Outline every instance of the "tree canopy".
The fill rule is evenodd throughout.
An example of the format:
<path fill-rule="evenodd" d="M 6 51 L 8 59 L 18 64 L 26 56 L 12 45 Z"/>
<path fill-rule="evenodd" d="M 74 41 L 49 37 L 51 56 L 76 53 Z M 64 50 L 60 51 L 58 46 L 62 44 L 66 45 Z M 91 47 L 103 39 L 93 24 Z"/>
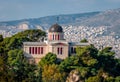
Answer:
<path fill-rule="evenodd" d="M 45 36 L 45 32 L 44 32 L 40 30 L 25 30 L 27 31 L 19 32 L 19 33 L 14 35 L 11 37 L 3 38 L 1 34 L 0 37 L 0 82 L 71 82 L 69 81 L 78 82 L 120 82 L 120 59 L 115 58 L 115 52 L 112 51 L 112 47 L 107 47 L 101 50 L 99 50 L 92 45 L 82 47 L 78 46 L 76 49 L 76 53 L 75 55 L 69 54 L 72 55 L 58 62 L 57 55 L 53 53 L 49 53 L 44 56 L 41 60 L 38 65 L 30 64 L 26 58 L 24 56 L 22 48 L 23 42 L 28 41 L 39 41 L 39 38 L 41 38 Z M 83 40 L 82 42 L 88 42 L 84 40 Z"/>

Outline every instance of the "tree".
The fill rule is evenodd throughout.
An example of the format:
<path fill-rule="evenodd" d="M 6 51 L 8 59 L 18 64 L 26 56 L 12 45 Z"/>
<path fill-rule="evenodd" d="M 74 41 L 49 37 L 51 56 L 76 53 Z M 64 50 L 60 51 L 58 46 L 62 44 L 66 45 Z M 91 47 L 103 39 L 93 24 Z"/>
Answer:
<path fill-rule="evenodd" d="M 115 75 L 120 75 L 120 73 L 117 71 L 120 71 L 120 69 L 117 68 L 120 66 L 120 62 L 119 64 L 118 61 L 114 58 L 114 54 L 115 54 L 112 50 L 111 52 L 112 48 L 113 47 L 107 47 L 103 49 L 104 50 L 99 51 L 98 56 L 98 58 L 97 58 L 99 62 L 98 67 L 100 68 L 104 68 L 102 69 L 112 75 L 117 76 Z"/>
<path fill-rule="evenodd" d="M 7 56 L 6 53 L 5 53 L 3 48 L 0 48 L 0 82 L 14 82 L 14 79 L 13 79 L 13 74 L 9 72 L 8 64 L 7 64 Z M 3 49 L 1 50 L 1 49 Z M 9 72 L 9 73 L 8 72 Z"/>
<path fill-rule="evenodd" d="M 0 55 L 3 55 L 2 51 L 3 53 L 3 51 L 9 54 L 5 56 L 7 57 L 8 55 L 8 58 L 6 58 L 7 63 L 3 63 L 6 65 L 8 64 L 8 68 L 9 66 L 7 73 L 12 76 L 13 76 L 14 80 L 17 81 L 30 81 L 28 82 L 32 81 L 32 82 L 36 80 L 34 79 L 37 79 L 35 75 L 36 66 L 34 65 L 29 64 L 23 54 L 23 51 L 21 50 L 22 48 L 23 42 L 28 41 L 38 41 L 40 37 L 46 36 L 45 35 L 46 33 L 42 31 L 37 29 L 38 30 L 28 30 L 20 32 L 16 34 L 11 37 L 4 38 L 2 42 L 2 38 L 1 37 L 0 48 Z M 11 82 L 13 82 L 12 80 Z"/>
<path fill-rule="evenodd" d="M 43 82 L 65 82 L 65 73 L 61 71 L 60 70 L 58 66 L 54 64 L 50 65 L 47 65 L 43 66 L 42 79 Z M 47 69 L 47 70 L 46 71 L 46 69 Z"/>
<path fill-rule="evenodd" d="M 8 63 L 11 69 L 10 71 L 13 71 L 15 76 L 16 77 L 14 77 L 16 81 L 23 81 L 21 80 L 26 81 L 34 81 L 35 73 L 34 72 L 36 68 L 35 65 L 29 64 L 26 60 L 23 54 L 23 51 L 19 49 L 14 49 L 16 50 L 10 50 L 8 53 Z"/>
<path fill-rule="evenodd" d="M 87 39 L 84 38 L 84 39 L 79 42 L 83 43 L 88 43 Z"/>
<path fill-rule="evenodd" d="M 76 69 L 79 73 L 81 78 L 85 78 L 89 75 L 87 74 L 91 72 L 88 71 L 90 71 L 89 67 L 81 67 L 83 66 L 79 67 Z"/>
<path fill-rule="evenodd" d="M 62 61 L 59 66 L 60 68 L 61 69 L 65 71 L 66 72 L 71 72 L 69 71 L 78 67 L 78 66 L 82 66 L 81 61 L 80 63 L 79 57 L 75 56 L 71 56 L 67 58 Z"/>
<path fill-rule="evenodd" d="M 118 76 L 115 78 L 115 82 L 120 82 L 120 76 Z"/>
<path fill-rule="evenodd" d="M 4 57 L 2 56 L 0 56 L 0 82 L 6 82 L 8 79 L 6 66 L 4 59 Z"/>
<path fill-rule="evenodd" d="M 39 62 L 39 66 L 41 66 L 41 67 L 47 64 L 47 65 L 51 64 L 55 64 L 57 61 L 57 56 L 56 55 L 52 53 L 48 53 L 47 55 L 46 53 L 46 56 L 40 59 L 42 60 Z"/>
<path fill-rule="evenodd" d="M 43 31 L 39 29 L 33 29 L 31 30 L 26 30 L 22 32 L 20 32 L 14 35 L 13 37 L 23 37 L 29 40 L 30 41 L 38 41 L 40 37 L 46 36 L 46 33 Z"/>
<path fill-rule="evenodd" d="M 83 64 L 83 65 L 90 66 L 94 67 L 98 62 L 98 60 L 96 59 L 98 51 L 93 45 L 88 45 L 90 46 L 81 47 L 77 47 L 76 49 L 76 53 L 78 57 L 79 57 Z"/>
<path fill-rule="evenodd" d="M 42 82 L 42 68 L 40 67 L 39 66 L 36 72 L 36 82 Z"/>
<path fill-rule="evenodd" d="M 91 76 L 93 77 L 89 77 L 85 82 L 102 82 L 100 77 L 96 76 Z"/>
<path fill-rule="evenodd" d="M 1 34 L 0 36 L 0 42 L 4 41 L 3 40 L 3 36 Z"/>
<path fill-rule="evenodd" d="M 105 82 L 114 82 L 114 77 L 110 76 L 110 77 L 105 78 Z"/>
<path fill-rule="evenodd" d="M 18 64 L 18 63 L 23 61 L 24 60 L 23 51 L 19 49 L 14 49 L 16 50 L 10 50 L 8 53 L 8 62 L 10 66 L 13 66 Z"/>
<path fill-rule="evenodd" d="M 23 44 L 23 42 L 30 41 L 37 41 L 41 38 L 39 37 L 43 37 L 47 35 L 46 34 L 44 31 L 37 29 L 35 30 L 27 30 L 20 32 L 16 34 L 11 37 L 7 38 L 4 39 L 3 42 L 5 44 L 5 48 L 9 51 L 10 50 L 17 49 L 21 49 Z"/>

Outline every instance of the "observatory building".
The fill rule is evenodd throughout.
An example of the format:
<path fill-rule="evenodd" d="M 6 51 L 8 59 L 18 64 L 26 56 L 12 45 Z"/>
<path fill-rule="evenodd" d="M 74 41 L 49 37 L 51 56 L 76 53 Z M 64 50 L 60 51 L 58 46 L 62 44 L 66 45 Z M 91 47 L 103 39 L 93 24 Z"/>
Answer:
<path fill-rule="evenodd" d="M 28 62 L 34 63 L 38 63 L 42 57 L 44 57 L 47 53 L 51 52 L 57 55 L 57 58 L 61 59 L 65 59 L 67 57 L 71 55 L 74 55 L 76 52 L 76 47 L 79 46 L 86 46 L 90 44 L 88 43 L 81 43 L 69 42 L 64 39 L 64 34 L 63 30 L 61 26 L 57 24 L 52 25 L 49 29 L 48 32 L 47 40 L 45 40 L 42 42 L 24 42 L 23 44 L 24 56 L 30 61 Z"/>

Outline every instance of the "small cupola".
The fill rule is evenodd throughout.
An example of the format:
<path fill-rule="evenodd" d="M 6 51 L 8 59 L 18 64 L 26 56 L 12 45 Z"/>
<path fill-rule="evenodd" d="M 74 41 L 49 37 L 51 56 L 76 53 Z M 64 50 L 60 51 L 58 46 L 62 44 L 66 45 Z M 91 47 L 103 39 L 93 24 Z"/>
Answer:
<path fill-rule="evenodd" d="M 52 25 L 49 29 L 48 34 L 48 39 L 49 41 L 58 40 L 64 40 L 64 35 L 62 27 L 56 23 L 57 24 Z"/>
<path fill-rule="evenodd" d="M 56 23 L 57 24 L 52 25 L 49 29 L 49 32 L 63 32 L 63 30 L 61 26 Z"/>

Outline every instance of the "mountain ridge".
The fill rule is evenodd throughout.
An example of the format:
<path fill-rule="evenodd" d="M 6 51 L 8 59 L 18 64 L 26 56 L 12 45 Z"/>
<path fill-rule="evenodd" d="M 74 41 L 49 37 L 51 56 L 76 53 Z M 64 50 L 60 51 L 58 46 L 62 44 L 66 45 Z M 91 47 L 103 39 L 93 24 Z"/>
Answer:
<path fill-rule="evenodd" d="M 111 32 L 113 31 L 118 34 L 119 32 L 120 34 L 120 31 L 118 30 L 120 27 L 120 8 L 116 9 L 103 11 L 93 12 L 82 13 L 78 14 L 80 13 L 74 14 L 66 14 L 58 15 L 48 16 L 36 18 L 24 19 L 20 20 L 8 21 L 4 22 L 0 22 L 0 29 L 3 29 L 3 26 L 5 30 L 7 27 L 14 26 L 17 28 L 20 26 L 18 25 L 24 24 L 28 25 L 28 28 L 31 29 L 36 29 L 37 27 L 38 26 L 43 29 L 45 30 L 49 28 L 52 24 L 57 23 L 61 25 L 68 25 L 81 26 L 96 27 L 102 26 L 106 26 L 110 28 L 109 31 Z M 57 17 L 59 17 L 59 21 L 57 21 Z"/>

